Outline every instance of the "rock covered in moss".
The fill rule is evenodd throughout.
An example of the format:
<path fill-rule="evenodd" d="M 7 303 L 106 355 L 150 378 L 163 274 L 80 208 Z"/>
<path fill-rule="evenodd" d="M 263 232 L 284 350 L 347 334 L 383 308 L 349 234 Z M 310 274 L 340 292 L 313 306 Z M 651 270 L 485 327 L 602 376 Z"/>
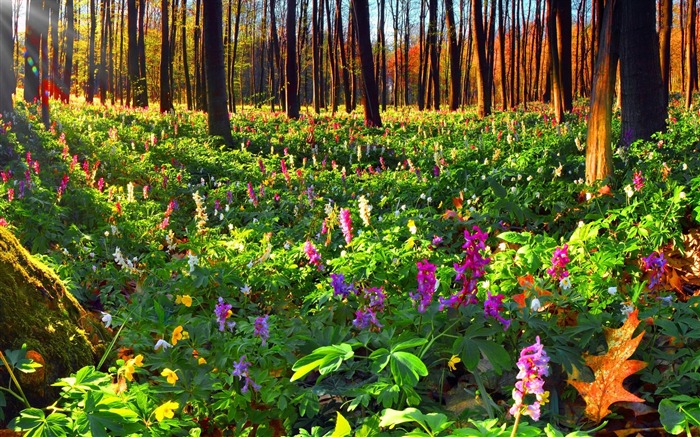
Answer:
<path fill-rule="evenodd" d="M 20 349 L 25 342 L 32 358 L 45 364 L 42 371 L 22 378 L 23 389 L 33 407 L 42 407 L 55 401 L 57 393 L 51 384 L 61 377 L 67 376 L 84 366 L 95 364 L 104 351 L 104 346 L 110 334 L 102 327 L 97 318 L 87 313 L 63 285 L 59 277 L 46 266 L 32 256 L 6 228 L 0 227 L 0 334 L 0 351 Z M 7 372 L 0 372 L 0 382 L 7 387 Z M 16 411 L 16 405 L 8 405 L 9 416 Z M 14 400 L 6 397 L 9 403 Z"/>

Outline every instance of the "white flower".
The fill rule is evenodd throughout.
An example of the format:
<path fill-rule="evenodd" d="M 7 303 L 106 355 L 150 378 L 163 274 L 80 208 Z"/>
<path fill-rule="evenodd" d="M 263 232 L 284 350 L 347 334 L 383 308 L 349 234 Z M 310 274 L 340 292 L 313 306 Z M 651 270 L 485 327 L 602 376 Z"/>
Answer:
<path fill-rule="evenodd" d="M 165 340 L 163 339 L 159 339 L 156 343 L 154 347 L 154 351 L 157 351 L 162 348 L 164 350 L 172 347 L 172 345 Z"/>
<path fill-rule="evenodd" d="M 634 194 L 634 190 L 632 189 L 631 185 L 628 184 L 628 185 L 624 187 L 624 190 L 627 196 L 631 198 Z"/>
<path fill-rule="evenodd" d="M 533 312 L 537 312 L 541 308 L 541 304 L 538 298 L 533 298 L 530 305 L 530 310 Z"/>
<path fill-rule="evenodd" d="M 568 276 L 561 279 L 559 284 L 562 290 L 567 290 L 571 288 L 571 282 Z"/>
<path fill-rule="evenodd" d="M 289 250 L 291 247 L 290 243 L 289 242 L 285 242 L 283 246 L 285 250 Z"/>
<path fill-rule="evenodd" d="M 621 314 L 625 316 L 627 318 L 635 309 L 634 305 L 630 304 L 622 304 L 621 307 Z"/>
<path fill-rule="evenodd" d="M 112 316 L 108 313 L 100 311 L 103 316 L 101 319 L 101 320 L 105 325 L 106 328 L 109 328 L 111 326 L 112 320 Z"/>
<path fill-rule="evenodd" d="M 193 274 L 195 267 L 199 265 L 199 259 L 196 255 L 188 254 L 188 258 L 189 272 Z"/>
<path fill-rule="evenodd" d="M 607 289 L 609 290 L 607 290 L 610 295 L 615 295 L 617 292 L 617 287 L 613 286 L 612 286 Z"/>
<path fill-rule="evenodd" d="M 245 295 L 249 295 L 251 291 L 251 287 L 247 284 L 245 286 L 240 288 L 241 292 Z"/>
<path fill-rule="evenodd" d="M 559 166 L 554 169 L 553 172 L 554 177 L 561 177 L 562 175 L 563 165 L 560 163 L 559 162 Z"/>

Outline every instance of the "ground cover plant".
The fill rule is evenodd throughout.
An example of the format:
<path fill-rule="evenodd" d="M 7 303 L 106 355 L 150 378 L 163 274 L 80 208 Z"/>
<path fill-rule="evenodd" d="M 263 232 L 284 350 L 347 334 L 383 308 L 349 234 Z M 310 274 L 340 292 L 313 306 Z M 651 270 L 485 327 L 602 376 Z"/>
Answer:
<path fill-rule="evenodd" d="M 469 112 L 449 113 L 385 112 L 383 129 L 366 127 L 357 115 L 287 117 L 261 110 L 245 110 L 233 118 L 235 148 L 228 148 L 206 134 L 206 116 L 186 111 L 163 115 L 152 110 L 56 104 L 51 130 L 42 132 L 37 107 L 18 104 L 16 116 L 2 121 L 0 168 L 0 222 L 59 274 L 71 292 L 112 330 L 115 340 L 102 360 L 56 382 L 63 395 L 47 408 L 27 407 L 8 426 L 32 435 L 436 435 L 584 435 L 586 431 L 611 434 L 623 428 L 691 435 L 700 423 L 697 234 L 700 199 L 697 152 L 700 129 L 697 114 L 672 107 L 668 131 L 651 142 L 638 142 L 615 151 L 615 179 L 605 186 L 584 185 L 585 110 L 577 110 L 556 124 L 545 110 L 505 112 L 481 120 Z M 20 351 L 5 351 L 8 374 L 35 369 Z M 0 392 L 0 404 L 22 392 L 13 378 Z"/>

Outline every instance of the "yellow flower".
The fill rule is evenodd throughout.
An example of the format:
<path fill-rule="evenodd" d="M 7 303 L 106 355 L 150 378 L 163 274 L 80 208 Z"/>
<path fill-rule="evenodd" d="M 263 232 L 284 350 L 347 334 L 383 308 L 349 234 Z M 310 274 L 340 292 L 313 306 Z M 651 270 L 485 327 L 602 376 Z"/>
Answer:
<path fill-rule="evenodd" d="M 174 417 L 174 410 L 179 408 L 178 402 L 168 401 L 156 408 L 155 413 L 156 420 L 159 422 L 166 418 L 170 419 Z"/>
<path fill-rule="evenodd" d="M 416 234 L 417 230 L 414 220 L 409 220 L 407 225 L 409 230 L 411 234 Z"/>
<path fill-rule="evenodd" d="M 198 364 L 201 365 L 206 364 L 207 362 L 205 358 L 201 357 L 198 360 Z"/>
<path fill-rule="evenodd" d="M 183 340 L 189 338 L 188 332 L 187 331 L 183 331 L 183 327 L 181 325 L 177 327 L 176 327 L 173 332 L 172 334 L 171 343 L 173 346 L 176 345 L 179 340 Z"/>
<path fill-rule="evenodd" d="M 139 354 L 134 358 L 130 359 L 125 363 L 123 371 L 125 378 L 129 381 L 133 381 L 133 374 L 135 373 L 136 367 L 143 367 L 143 355 Z"/>
<path fill-rule="evenodd" d="M 455 371 L 456 369 L 456 364 L 461 362 L 461 360 L 457 355 L 453 355 L 450 359 L 447 364 L 448 368 L 452 371 Z"/>
<path fill-rule="evenodd" d="M 176 298 L 175 303 L 177 304 L 181 304 L 189 308 L 192 304 L 192 297 L 189 295 L 177 295 Z"/>
<path fill-rule="evenodd" d="M 162 371 L 161 376 L 165 377 L 167 380 L 167 382 L 174 385 L 179 378 L 178 377 L 175 371 L 172 370 L 168 368 L 167 368 Z"/>
<path fill-rule="evenodd" d="M 542 405 L 546 404 L 549 400 L 550 391 L 544 391 L 539 397 L 540 404 Z"/>

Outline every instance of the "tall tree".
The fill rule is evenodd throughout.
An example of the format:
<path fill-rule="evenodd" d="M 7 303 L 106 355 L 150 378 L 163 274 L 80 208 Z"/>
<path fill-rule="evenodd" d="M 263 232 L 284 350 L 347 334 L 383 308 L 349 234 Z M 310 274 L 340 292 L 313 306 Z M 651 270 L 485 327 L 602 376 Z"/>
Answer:
<path fill-rule="evenodd" d="M 89 32 L 88 65 L 87 85 L 86 94 L 86 101 L 89 103 L 93 103 L 95 90 L 95 48 L 96 26 L 97 16 L 96 11 L 95 0 L 89 0 L 89 15 L 90 25 Z"/>
<path fill-rule="evenodd" d="M 181 19 L 181 29 L 182 51 L 183 74 L 184 74 L 186 93 L 186 101 L 188 110 L 192 110 L 193 108 L 192 90 L 187 51 L 187 41 L 188 37 L 187 32 L 187 0 L 182 0 L 181 11 L 182 16 Z"/>
<path fill-rule="evenodd" d="M 27 15 L 25 37 L 26 38 L 25 45 L 26 50 L 25 55 L 24 96 L 24 100 L 29 103 L 34 103 L 39 97 L 40 75 L 40 56 L 41 32 L 42 0 L 29 0 L 27 6 Z"/>
<path fill-rule="evenodd" d="M 429 14 L 429 20 L 427 36 L 427 48 L 430 67 L 428 86 L 432 86 L 432 94 L 433 100 L 432 105 L 433 109 L 440 110 L 440 85 L 439 62 L 439 57 L 437 44 L 438 38 L 437 20 L 438 10 L 438 0 L 429 0 L 428 10 Z"/>
<path fill-rule="evenodd" d="M 445 0 L 445 13 L 448 36 L 448 47 L 450 75 L 450 110 L 454 111 L 458 109 L 460 105 L 461 87 L 461 72 L 460 68 L 461 46 L 457 39 L 456 24 L 454 14 L 453 0 Z"/>
<path fill-rule="evenodd" d="M 9 1 L 0 1 L 0 59 L 4 60 L 0 65 L 0 114 L 7 114 L 13 111 L 13 106 L 12 95 L 16 89 L 16 85 L 14 73 L 13 62 L 8 62 L 13 56 L 12 5 Z"/>
<path fill-rule="evenodd" d="M 162 18 L 161 47 L 160 74 L 160 112 L 169 112 L 173 107 L 172 96 L 170 86 L 171 82 L 170 75 L 170 69 L 171 59 L 169 37 L 169 31 L 168 0 L 162 0 L 161 9 Z"/>
<path fill-rule="evenodd" d="M 297 58 L 296 47 L 296 0 L 288 0 L 287 4 L 286 27 L 286 50 L 287 54 L 285 70 L 286 78 L 285 90 L 286 98 L 286 113 L 289 118 L 295 119 L 299 117 L 298 94 L 297 90 L 298 86 Z"/>
<path fill-rule="evenodd" d="M 138 19 L 137 14 L 136 0 L 127 0 L 127 33 L 129 42 L 128 46 L 127 63 L 128 77 L 126 94 L 127 96 L 127 103 L 130 105 L 135 105 L 136 95 L 136 91 L 139 75 L 137 41 L 137 23 Z"/>
<path fill-rule="evenodd" d="M 685 85 L 686 99 L 685 106 L 689 110 L 692 106 L 692 100 L 693 92 L 697 89 L 698 85 L 697 49 L 697 37 L 696 32 L 697 10 L 696 0 L 688 0 L 687 30 L 685 51 L 686 59 L 686 64 L 688 68 Z"/>
<path fill-rule="evenodd" d="M 556 11 L 557 42 L 559 65 L 559 74 L 561 82 L 561 98 L 564 111 L 571 111 L 573 107 L 572 66 L 572 4 L 571 0 L 555 0 L 557 4 Z"/>
<path fill-rule="evenodd" d="M 336 24 L 335 49 L 339 54 L 341 72 L 342 73 L 345 109 L 348 114 L 352 111 L 352 104 L 350 71 L 347 58 L 344 38 L 343 37 L 343 28 L 342 13 L 341 0 L 336 0 L 335 20 Z"/>
<path fill-rule="evenodd" d="M 484 28 L 482 0 L 471 0 L 471 8 L 472 12 L 471 17 L 472 36 L 477 52 L 477 110 L 479 117 L 483 118 L 491 113 L 491 86 L 489 66 L 487 61 L 486 50 L 486 34 Z"/>
<path fill-rule="evenodd" d="M 208 130 L 210 135 L 221 136 L 227 144 L 232 145 L 233 141 L 231 131 L 228 109 L 226 87 L 226 76 L 223 45 L 223 11 L 222 0 L 205 0 L 203 7 L 203 23 L 205 51 L 205 62 L 208 98 Z"/>
<path fill-rule="evenodd" d="M 147 0 L 139 0 L 138 15 L 138 30 L 137 41 L 138 63 L 138 69 L 139 73 L 138 84 L 135 95 L 136 105 L 140 107 L 147 107 L 149 97 L 148 93 L 146 64 L 145 43 L 145 13 L 147 4 Z"/>
<path fill-rule="evenodd" d="M 673 9 L 673 0 L 661 0 L 659 10 L 659 20 L 660 24 L 659 28 L 660 48 L 660 62 L 663 86 L 664 100 L 665 105 L 668 105 L 668 101 L 670 85 L 671 61 L 671 36 Z"/>
<path fill-rule="evenodd" d="M 365 123 L 371 126 L 378 127 L 382 126 L 381 118 L 379 110 L 378 90 L 374 75 L 374 70 L 371 39 L 370 40 L 369 7 L 368 0 L 352 0 L 353 10 L 355 14 L 354 21 L 356 25 L 355 30 L 356 32 L 362 72 L 362 78 L 364 83 L 363 96 Z"/>
<path fill-rule="evenodd" d="M 619 55 L 619 24 L 619 0 L 607 0 L 602 21 L 599 26 L 600 31 L 598 41 L 597 59 L 593 79 L 590 102 L 590 112 L 588 120 L 588 129 L 586 153 L 586 182 L 591 185 L 596 181 L 605 179 L 612 175 L 613 171 L 612 150 L 611 146 L 612 138 L 612 130 L 611 126 L 613 101 Z"/>
<path fill-rule="evenodd" d="M 638 139 L 648 139 L 656 132 L 665 130 L 665 121 L 667 117 L 667 108 L 664 103 L 659 55 L 659 48 L 656 30 L 656 7 L 655 0 L 621 0 L 622 8 L 621 12 L 620 63 L 622 107 L 621 111 L 622 133 L 624 141 L 634 141 Z"/>
<path fill-rule="evenodd" d="M 322 35 L 320 31 L 320 22 L 322 19 L 319 12 L 319 0 L 312 0 L 312 15 L 311 19 L 312 23 L 312 83 L 313 91 L 312 95 L 313 99 L 313 107 L 316 114 L 320 113 L 321 89 L 320 83 L 321 77 L 321 63 L 320 56 L 322 44 Z"/>

